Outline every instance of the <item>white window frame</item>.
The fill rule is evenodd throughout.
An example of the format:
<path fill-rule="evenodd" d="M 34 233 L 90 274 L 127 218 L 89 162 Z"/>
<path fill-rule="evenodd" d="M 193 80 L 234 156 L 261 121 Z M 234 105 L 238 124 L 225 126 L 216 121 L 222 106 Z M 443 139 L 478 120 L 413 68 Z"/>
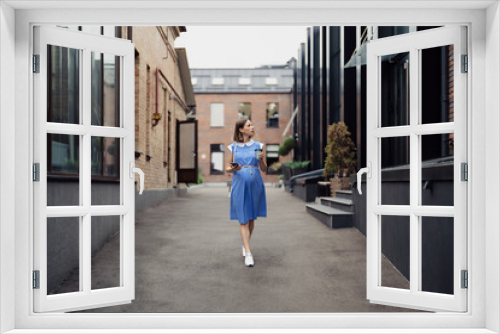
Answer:
<path fill-rule="evenodd" d="M 210 103 L 210 127 L 223 127 L 225 123 L 224 112 L 224 103 L 218 102 L 214 102 Z M 217 112 L 223 113 L 222 114 L 221 119 L 221 123 L 219 124 L 215 124 L 216 119 L 214 114 L 212 113 Z M 217 110 L 213 109 L 212 108 L 217 105 L 218 106 L 222 106 L 220 110 L 218 108 Z"/>
<path fill-rule="evenodd" d="M 135 236 L 135 189 L 134 180 L 129 175 L 129 168 L 133 168 L 135 161 L 133 154 L 134 146 L 134 74 L 132 70 L 134 62 L 134 47 L 129 41 L 62 28 L 37 26 L 35 30 L 36 41 L 35 52 L 40 55 L 40 72 L 34 76 L 34 107 L 35 115 L 33 124 L 37 126 L 34 132 L 34 161 L 40 163 L 40 181 L 34 184 L 34 259 L 34 269 L 40 271 L 40 288 L 35 290 L 34 307 L 39 312 L 88 309 L 92 306 L 130 303 L 135 297 Z M 46 114 L 48 82 L 47 45 L 67 47 L 79 53 L 79 94 L 81 102 L 79 110 L 79 124 L 47 122 Z M 48 220 L 54 217 L 72 217 L 79 220 L 79 278 L 80 288 L 78 292 L 49 295 L 47 289 L 48 268 L 47 263 L 47 232 Z M 48 133 L 72 135 L 79 137 L 80 166 L 79 173 L 80 204 L 72 206 L 47 206 L 47 142 L 46 137 Z M 91 125 L 91 94 L 91 57 L 93 52 L 119 57 L 120 67 L 120 104 L 120 124 L 115 127 Z M 120 249 L 119 270 L 119 285 L 105 289 L 91 289 L 91 259 L 90 254 L 92 217 L 114 216 L 119 218 Z M 118 139 L 120 144 L 120 203 L 116 205 L 91 205 L 91 140 L 93 136 Z"/>
<path fill-rule="evenodd" d="M 266 2 L 234 2 L 221 10 L 216 1 L 206 1 L 203 6 L 217 10 L 217 15 L 206 15 L 207 8 L 190 8 L 189 0 L 183 3 L 143 4 L 151 10 L 137 11 L 135 3 L 127 2 L 131 9 L 123 8 L 124 3 L 83 1 L 78 3 L 41 1 L 33 2 L 7 1 L 0 3 L 0 68 L 2 72 L 0 79 L 0 213 L 1 217 L 0 234 L 0 298 L 0 332 L 41 333 L 42 329 L 59 328 L 61 333 L 76 333 L 78 328 L 91 328 L 85 333 L 103 333 L 113 329 L 127 329 L 127 333 L 145 333 L 169 326 L 164 333 L 179 332 L 181 328 L 191 328 L 193 332 L 249 332 L 244 328 L 254 328 L 253 333 L 298 332 L 293 328 L 302 328 L 300 332 L 331 333 L 339 332 L 362 333 L 387 333 L 389 328 L 398 333 L 432 333 L 441 332 L 494 333 L 500 331 L 499 262 L 500 176 L 496 169 L 500 161 L 499 108 L 498 92 L 500 88 L 499 54 L 500 44 L 500 13 L 497 2 L 458 2 L 432 1 L 433 8 L 420 9 L 416 8 L 430 3 L 409 1 L 394 3 L 395 10 L 389 2 L 371 2 L 369 9 L 364 2 L 335 1 L 328 4 L 302 1 L 275 3 L 269 9 Z M 32 25 L 41 23 L 52 24 L 56 22 L 74 24 L 143 25 L 235 24 L 287 25 L 291 22 L 302 25 L 400 25 L 404 21 L 405 25 L 466 24 L 469 28 L 469 75 L 468 116 L 469 149 L 470 153 L 468 203 L 469 236 L 468 245 L 469 267 L 468 312 L 464 314 L 444 313 L 431 314 L 353 313 L 203 314 L 32 314 L 32 292 L 30 288 L 32 263 L 30 257 L 32 211 L 26 208 L 32 207 L 31 159 L 32 155 L 32 90 L 31 67 Z M 56 6 L 70 6 L 65 10 L 57 10 Z M 462 9 L 446 8 L 453 5 Z M 109 8 L 104 11 L 96 6 Z M 253 10 L 241 10 L 250 6 Z M 16 12 L 11 6 L 21 9 Z"/>
<path fill-rule="evenodd" d="M 371 302 L 389 305 L 412 305 L 412 308 L 427 310 L 445 310 L 461 312 L 467 309 L 467 290 L 461 288 L 461 270 L 467 270 L 467 252 L 463 247 L 466 243 L 467 182 L 461 181 L 460 174 L 461 162 L 467 162 L 466 131 L 466 83 L 468 74 L 461 72 L 460 55 L 466 54 L 466 27 L 457 25 L 398 35 L 372 41 L 367 47 L 367 133 L 367 163 L 370 169 L 371 177 L 367 178 L 367 256 L 367 295 Z M 434 47 L 444 47 L 450 44 L 454 46 L 454 121 L 430 124 L 422 123 L 422 86 L 421 75 L 424 71 L 422 63 L 422 51 Z M 433 293 L 422 290 L 422 262 L 421 253 L 422 235 L 420 231 L 423 217 L 453 217 L 453 294 Z M 421 192 L 422 148 L 422 135 L 454 133 L 454 162 L 453 171 L 454 177 L 453 188 L 454 206 L 423 205 Z M 406 52 L 409 56 L 409 93 L 410 99 L 408 123 L 391 126 L 382 126 L 381 90 L 382 74 L 381 56 Z M 381 253 L 382 249 L 382 224 L 387 215 L 408 217 L 409 229 L 409 270 L 410 276 L 408 289 L 399 289 L 382 285 Z M 410 202 L 406 205 L 388 205 L 381 202 L 382 187 L 381 164 L 382 139 L 406 136 L 410 141 L 409 158 L 410 178 L 409 194 Z"/>

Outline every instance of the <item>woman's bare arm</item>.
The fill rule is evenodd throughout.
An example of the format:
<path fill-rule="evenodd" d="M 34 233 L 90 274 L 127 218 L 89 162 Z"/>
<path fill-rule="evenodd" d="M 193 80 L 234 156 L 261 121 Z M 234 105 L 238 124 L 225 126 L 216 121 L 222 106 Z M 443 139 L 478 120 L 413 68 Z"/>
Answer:
<path fill-rule="evenodd" d="M 225 165 L 226 167 L 225 171 L 229 173 L 233 173 L 234 171 L 239 170 L 243 167 L 239 166 L 237 168 L 227 167 L 229 164 L 229 163 L 233 161 L 233 159 L 232 152 L 228 150 L 228 154 L 224 155 L 226 156 L 226 161 Z M 227 147 L 226 148 L 227 150 Z"/>

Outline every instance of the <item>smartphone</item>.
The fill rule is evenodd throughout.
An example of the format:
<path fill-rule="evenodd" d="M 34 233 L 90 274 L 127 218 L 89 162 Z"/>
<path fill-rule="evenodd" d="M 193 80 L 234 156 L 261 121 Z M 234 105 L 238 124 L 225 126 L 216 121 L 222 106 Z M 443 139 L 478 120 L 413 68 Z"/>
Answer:
<path fill-rule="evenodd" d="M 235 168 L 238 167 L 238 163 L 234 162 L 229 163 L 231 164 L 231 166 Z"/>

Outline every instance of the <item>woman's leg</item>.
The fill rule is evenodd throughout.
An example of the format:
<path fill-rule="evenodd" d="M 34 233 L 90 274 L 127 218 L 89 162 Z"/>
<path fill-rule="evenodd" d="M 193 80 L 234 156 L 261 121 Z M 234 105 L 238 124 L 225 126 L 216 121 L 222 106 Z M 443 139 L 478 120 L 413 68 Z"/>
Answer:
<path fill-rule="evenodd" d="M 249 239 L 251 239 L 251 237 L 254 227 L 254 219 L 253 219 L 249 221 L 249 230 L 250 236 L 249 234 Z"/>
<path fill-rule="evenodd" d="M 250 223 L 248 222 L 244 224 L 240 224 L 240 233 L 246 253 L 250 253 L 250 232 L 249 227 Z"/>

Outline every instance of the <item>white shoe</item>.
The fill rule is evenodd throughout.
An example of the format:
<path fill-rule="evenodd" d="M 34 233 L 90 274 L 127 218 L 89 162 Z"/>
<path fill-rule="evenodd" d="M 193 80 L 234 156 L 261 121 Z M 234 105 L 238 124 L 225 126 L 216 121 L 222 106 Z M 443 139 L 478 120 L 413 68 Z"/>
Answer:
<path fill-rule="evenodd" d="M 245 265 L 248 267 L 252 267 L 254 266 L 254 262 L 252 254 L 249 254 L 245 255 Z"/>
<path fill-rule="evenodd" d="M 242 256 L 245 257 L 246 253 L 244 246 L 242 246 Z"/>

